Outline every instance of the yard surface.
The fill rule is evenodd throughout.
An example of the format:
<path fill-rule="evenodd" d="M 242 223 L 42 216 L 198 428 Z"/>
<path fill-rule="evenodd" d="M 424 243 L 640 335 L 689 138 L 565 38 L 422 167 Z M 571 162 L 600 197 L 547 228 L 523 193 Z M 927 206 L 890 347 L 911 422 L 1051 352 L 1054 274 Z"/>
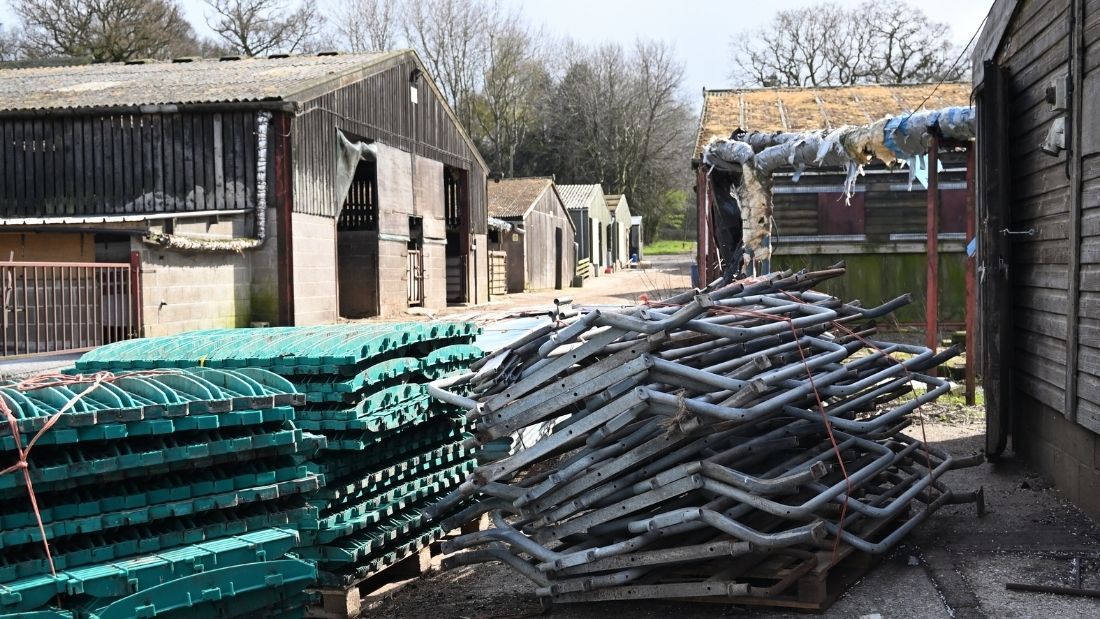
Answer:
<path fill-rule="evenodd" d="M 988 514 L 979 520 L 972 505 L 944 506 L 859 582 L 852 586 L 823 617 L 837 618 L 1016 618 L 1048 617 L 1092 619 L 1100 615 L 1100 603 L 1096 599 L 1005 591 L 1005 582 L 1076 586 L 1071 573 L 1074 556 L 1080 559 L 1083 588 L 1100 589 L 1100 528 L 1018 461 L 1008 457 L 995 463 L 948 473 L 944 479 L 951 488 L 964 491 L 983 486 Z M 366 616 L 436 619 L 458 617 L 478 619 L 545 616 L 566 619 L 676 617 L 680 619 L 728 616 L 752 616 L 793 619 L 809 615 L 726 605 L 654 601 L 557 605 L 544 612 L 530 582 L 499 564 L 485 564 L 430 574 L 399 592 Z M 984 445 L 984 425 L 979 409 L 950 404 L 925 408 L 924 432 L 928 441 L 956 455 L 970 455 Z M 923 430 L 916 422 L 908 432 L 919 438 Z"/>
<path fill-rule="evenodd" d="M 824 616 L 874 619 L 898 617 L 963 618 L 1100 617 L 1100 603 L 1096 599 L 1005 591 L 1005 582 L 1077 586 L 1071 571 L 1074 557 L 1080 560 L 1083 588 L 1100 589 L 1100 528 L 1011 454 L 996 462 L 946 474 L 943 481 L 960 492 L 984 487 L 987 516 L 978 519 L 973 504 L 944 507 L 923 524 L 863 579 L 852 586 Z M 498 564 L 487 564 L 434 573 L 404 588 L 367 615 L 372 617 L 479 618 L 529 617 L 544 614 L 531 582 Z M 446 316 L 486 320 L 528 310 L 546 311 L 557 297 L 572 296 L 576 305 L 630 305 L 646 298 L 656 300 L 689 286 L 691 257 L 684 255 L 648 256 L 649 268 L 623 271 L 586 281 L 583 288 L 517 294 L 479 308 L 455 308 Z M 680 619 L 721 616 L 806 617 L 782 611 L 711 604 L 647 601 L 554 606 L 545 616 L 573 619 L 604 619 L 608 617 L 676 617 Z M 971 455 L 984 447 L 984 422 L 981 407 L 965 407 L 960 396 L 952 396 L 922 408 L 923 429 L 916 418 L 908 432 L 957 455 Z"/>

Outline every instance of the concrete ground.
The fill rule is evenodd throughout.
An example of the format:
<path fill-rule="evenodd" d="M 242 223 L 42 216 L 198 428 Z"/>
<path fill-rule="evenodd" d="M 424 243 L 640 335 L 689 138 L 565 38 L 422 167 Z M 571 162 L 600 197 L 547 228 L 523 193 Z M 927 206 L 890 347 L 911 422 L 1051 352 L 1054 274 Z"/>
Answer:
<path fill-rule="evenodd" d="M 848 590 L 823 616 L 839 618 L 1030 618 L 1035 617 L 1100 618 L 1099 599 L 1005 591 L 1005 582 L 1077 586 L 1071 570 L 1075 556 L 1080 562 L 1083 588 L 1100 589 L 1100 528 L 1019 462 L 1011 458 L 945 475 L 948 486 L 963 491 L 983 486 L 988 514 L 978 519 L 973 505 L 947 506 L 936 513 L 872 571 Z M 477 619 L 538 616 L 544 614 L 530 582 L 496 563 L 432 574 L 401 591 L 367 615 L 373 617 L 431 618 L 454 617 Z M 608 617 L 677 617 L 681 619 L 724 616 L 757 616 L 777 619 L 805 616 L 796 613 L 723 605 L 650 601 L 556 605 L 545 616 L 566 619 L 604 619 Z M 954 454 L 967 455 L 982 449 L 985 428 L 975 409 L 952 417 L 950 422 L 928 421 L 925 426 L 928 441 Z M 920 437 L 919 426 L 908 431 Z"/>
<path fill-rule="evenodd" d="M 601 305 L 620 306 L 635 305 L 643 300 L 658 301 L 690 287 L 692 258 L 689 254 L 656 256 L 647 258 L 644 268 L 623 269 L 614 273 L 602 273 L 597 277 L 585 280 L 582 287 L 555 290 L 551 289 L 509 294 L 504 297 L 483 305 L 449 308 L 436 315 L 453 319 L 475 319 L 483 322 L 494 318 L 499 315 L 529 310 L 543 312 L 552 307 L 556 298 L 571 297 L 576 305 Z"/>

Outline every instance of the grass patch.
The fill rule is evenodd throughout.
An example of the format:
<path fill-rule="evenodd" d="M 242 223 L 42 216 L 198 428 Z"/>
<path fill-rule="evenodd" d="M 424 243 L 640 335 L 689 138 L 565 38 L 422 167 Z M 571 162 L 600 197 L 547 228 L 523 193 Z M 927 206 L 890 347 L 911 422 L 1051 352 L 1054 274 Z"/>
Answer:
<path fill-rule="evenodd" d="M 644 247 L 643 252 L 643 256 L 686 254 L 692 253 L 695 249 L 695 242 L 691 241 L 667 240 L 661 240 Z"/>

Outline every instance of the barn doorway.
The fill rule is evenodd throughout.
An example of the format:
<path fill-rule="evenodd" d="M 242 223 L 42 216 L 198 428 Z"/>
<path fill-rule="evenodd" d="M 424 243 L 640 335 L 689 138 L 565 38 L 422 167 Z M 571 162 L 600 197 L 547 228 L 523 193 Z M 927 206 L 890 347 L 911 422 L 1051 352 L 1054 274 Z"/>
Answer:
<path fill-rule="evenodd" d="M 468 175 L 465 170 L 444 165 L 444 209 L 446 229 L 446 284 L 448 304 L 462 304 L 470 301 L 468 286 L 469 278 L 470 232 L 468 190 L 467 185 Z"/>
<path fill-rule="evenodd" d="M 358 162 L 337 223 L 338 283 L 339 315 L 345 318 L 362 318 L 380 315 L 377 167 L 376 161 L 363 159 Z"/>
<path fill-rule="evenodd" d="M 554 235 L 555 277 L 555 289 L 563 289 L 564 254 L 564 238 L 562 228 L 556 226 Z"/>

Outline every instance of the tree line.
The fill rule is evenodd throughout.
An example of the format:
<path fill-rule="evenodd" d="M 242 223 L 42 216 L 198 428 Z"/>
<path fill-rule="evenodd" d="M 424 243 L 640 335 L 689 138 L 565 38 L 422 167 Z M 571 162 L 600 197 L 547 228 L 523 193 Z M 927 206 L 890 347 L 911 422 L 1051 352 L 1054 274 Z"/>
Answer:
<path fill-rule="evenodd" d="M 625 193 L 634 211 L 645 216 L 644 236 L 649 243 L 663 231 L 679 229 L 691 207 L 689 166 L 696 126 L 694 106 L 683 93 L 684 65 L 669 42 L 639 38 L 631 46 L 616 43 L 582 44 L 532 23 L 504 0 L 202 0 L 206 36 L 185 19 L 179 0 L 7 0 L 19 23 L 0 25 L 0 61 L 78 58 L 93 62 L 116 62 L 144 58 L 246 56 L 338 50 L 358 53 L 411 47 L 419 53 L 437 85 L 493 171 L 505 177 L 553 176 L 559 184 L 601 184 L 607 193 Z M 947 26 L 928 21 L 918 10 L 901 5 L 926 25 L 923 33 L 904 18 L 913 15 L 868 3 L 859 9 L 883 17 L 869 26 L 855 12 L 830 4 L 778 12 L 771 24 L 757 32 L 732 35 L 731 76 L 742 86 L 817 86 L 877 81 L 920 82 L 947 74 Z"/>

